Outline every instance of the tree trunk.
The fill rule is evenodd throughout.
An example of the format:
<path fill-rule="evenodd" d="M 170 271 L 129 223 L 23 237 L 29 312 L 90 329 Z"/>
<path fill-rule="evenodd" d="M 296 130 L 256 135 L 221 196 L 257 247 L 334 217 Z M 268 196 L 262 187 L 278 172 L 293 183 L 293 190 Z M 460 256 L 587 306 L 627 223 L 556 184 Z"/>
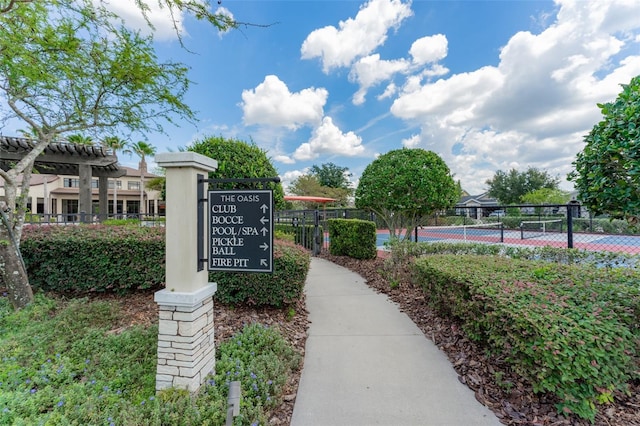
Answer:
<path fill-rule="evenodd" d="M 0 226 L 0 277 L 7 288 L 10 301 L 15 309 L 23 308 L 33 301 L 33 293 L 28 278 L 25 266 L 16 243 L 10 230 L 7 226 L 8 222 L 4 213 L 2 213 L 2 226 Z"/>

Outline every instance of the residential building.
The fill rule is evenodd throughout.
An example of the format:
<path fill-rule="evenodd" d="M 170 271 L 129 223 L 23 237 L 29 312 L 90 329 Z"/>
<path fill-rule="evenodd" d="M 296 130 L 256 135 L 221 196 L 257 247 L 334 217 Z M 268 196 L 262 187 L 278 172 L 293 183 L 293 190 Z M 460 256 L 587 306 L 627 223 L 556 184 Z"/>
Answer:
<path fill-rule="evenodd" d="M 120 171 L 124 169 L 125 173 L 122 177 L 108 179 L 108 217 L 123 217 L 129 215 L 137 215 L 141 213 L 152 216 L 164 215 L 164 203 L 161 199 L 160 191 L 151 190 L 142 187 L 141 175 L 143 175 L 145 183 L 158 176 L 146 171 L 146 164 L 142 164 L 140 169 L 119 166 Z M 32 174 L 30 184 L 29 197 L 27 205 L 30 212 L 35 214 L 56 217 L 61 221 L 73 221 L 78 219 L 74 216 L 79 214 L 79 192 L 80 180 L 78 176 L 69 176 L 45 174 Z M 92 215 L 103 215 L 99 210 L 98 178 L 92 178 L 91 182 L 92 204 Z M 144 201 L 143 209 L 140 208 L 141 199 Z M 114 198 L 118 208 L 114 211 Z M 0 188 L 0 194 L 4 192 L 3 188 Z M 0 186 L 4 186 L 2 181 Z"/>
<path fill-rule="evenodd" d="M 463 195 L 460 200 L 456 205 L 456 215 L 461 215 L 477 219 L 483 217 L 488 216 L 490 213 L 498 208 L 498 203 L 496 199 L 489 196 L 487 192 L 477 195 Z"/>

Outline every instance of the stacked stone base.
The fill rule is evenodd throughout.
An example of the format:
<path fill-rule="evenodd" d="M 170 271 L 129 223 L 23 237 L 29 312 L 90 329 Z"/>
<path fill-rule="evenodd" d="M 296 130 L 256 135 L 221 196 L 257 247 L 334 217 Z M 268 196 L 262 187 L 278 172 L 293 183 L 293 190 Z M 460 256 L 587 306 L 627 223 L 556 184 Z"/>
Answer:
<path fill-rule="evenodd" d="M 216 290 L 216 284 L 211 284 L 193 293 L 181 293 L 162 290 L 156 293 L 154 298 L 159 307 L 159 319 L 156 386 L 157 391 L 173 387 L 197 392 L 207 376 L 215 367 L 215 352 L 213 308 L 213 296 Z"/>

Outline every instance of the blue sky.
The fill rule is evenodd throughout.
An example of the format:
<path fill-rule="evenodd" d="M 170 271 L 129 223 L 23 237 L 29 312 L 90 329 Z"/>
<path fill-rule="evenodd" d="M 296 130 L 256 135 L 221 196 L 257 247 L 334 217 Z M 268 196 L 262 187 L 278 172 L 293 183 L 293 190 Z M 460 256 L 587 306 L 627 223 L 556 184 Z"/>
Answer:
<path fill-rule="evenodd" d="M 467 191 L 475 195 L 486 189 L 485 181 L 499 169 L 538 167 L 562 178 L 564 190 L 572 187 L 564 181 L 577 152 L 583 148 L 583 136 L 602 118 L 596 103 L 614 100 L 622 85 L 640 73 L 640 0 L 600 1 L 410 1 L 402 0 L 338 1 L 252 1 L 226 0 L 211 2 L 213 8 L 232 15 L 237 21 L 268 26 L 244 26 L 223 34 L 189 16 L 180 17 L 185 44 L 192 54 L 180 46 L 163 10 L 154 10 L 156 48 L 160 58 L 178 60 L 188 65 L 193 85 L 185 101 L 198 112 L 199 126 L 166 127 L 168 135 L 148 135 L 159 152 L 177 150 L 208 134 L 253 141 L 269 154 L 285 185 L 308 170 L 309 166 L 331 162 L 350 169 L 354 183 L 376 156 L 400 147 L 418 147 L 438 152 Z M 133 27 L 142 23 L 130 0 L 109 0 Z M 135 159 L 123 157 L 121 163 L 135 166 Z"/>

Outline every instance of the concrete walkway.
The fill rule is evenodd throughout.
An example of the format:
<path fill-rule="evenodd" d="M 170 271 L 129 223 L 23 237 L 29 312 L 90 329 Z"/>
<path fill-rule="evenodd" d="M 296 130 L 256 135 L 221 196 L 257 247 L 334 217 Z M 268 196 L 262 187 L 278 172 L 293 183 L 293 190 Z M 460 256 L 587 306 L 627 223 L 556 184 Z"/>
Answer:
<path fill-rule="evenodd" d="M 389 426 L 474 425 L 501 425 L 494 414 L 475 399 L 473 392 L 459 382 L 450 362 L 405 314 L 400 312 L 396 305 L 368 287 L 360 276 L 340 266 L 319 258 L 312 258 L 311 267 L 306 283 L 306 299 L 310 322 L 304 364 L 291 424 L 293 426 L 356 426 L 385 425 Z"/>

